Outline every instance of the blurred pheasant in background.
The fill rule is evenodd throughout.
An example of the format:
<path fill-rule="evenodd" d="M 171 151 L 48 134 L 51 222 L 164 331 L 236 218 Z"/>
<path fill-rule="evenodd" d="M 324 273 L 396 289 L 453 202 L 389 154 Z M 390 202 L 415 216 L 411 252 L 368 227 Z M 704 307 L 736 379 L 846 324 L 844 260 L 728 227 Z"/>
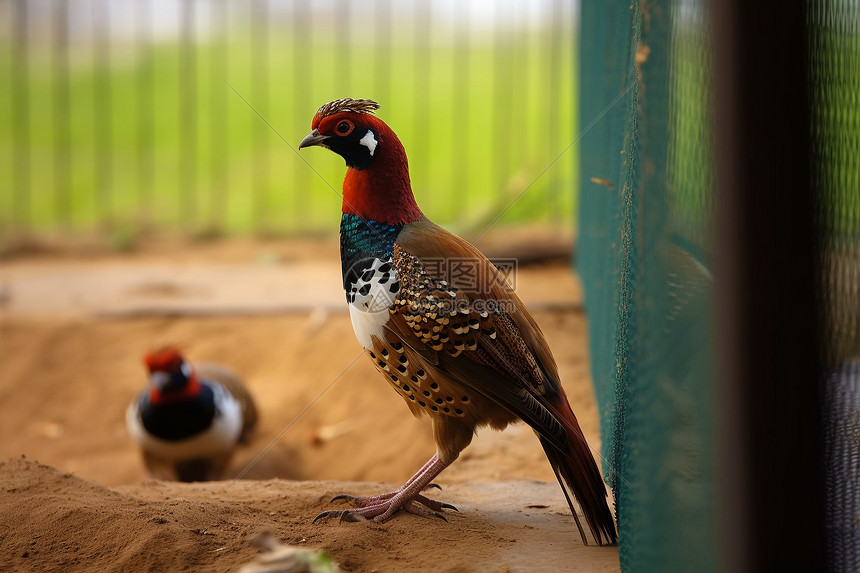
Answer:
<path fill-rule="evenodd" d="M 311 130 L 298 147 L 322 146 L 344 157 L 348 168 L 344 182 L 340 236 L 343 285 L 355 334 L 376 367 L 415 415 L 430 415 L 437 453 L 397 491 L 369 498 L 342 495 L 335 498 L 349 500 L 355 508 L 321 513 L 316 519 L 335 517 L 349 521 L 368 519 L 382 522 L 401 509 L 424 516 L 443 517 L 442 509 L 454 507 L 422 496 L 422 490 L 468 446 L 477 427 L 486 425 L 500 430 L 521 418 L 534 429 L 562 487 L 584 543 L 587 539 L 572 500 L 577 499 L 596 543 L 615 543 L 617 536 L 602 478 L 560 383 L 556 365 L 540 328 L 498 270 L 473 245 L 435 225 L 421 212 L 413 196 L 405 151 L 395 133 L 373 113 L 380 105 L 370 100 L 341 99 L 323 105 L 314 116 Z"/>
<path fill-rule="evenodd" d="M 237 444 L 247 440 L 257 421 L 257 411 L 252 397 L 237 374 L 224 366 L 213 363 L 189 364 L 175 348 L 167 347 L 146 354 L 144 360 L 149 372 L 149 388 L 141 393 L 126 410 L 126 423 L 129 434 L 140 447 L 148 474 L 157 479 L 187 481 L 217 480 L 222 477 Z"/>

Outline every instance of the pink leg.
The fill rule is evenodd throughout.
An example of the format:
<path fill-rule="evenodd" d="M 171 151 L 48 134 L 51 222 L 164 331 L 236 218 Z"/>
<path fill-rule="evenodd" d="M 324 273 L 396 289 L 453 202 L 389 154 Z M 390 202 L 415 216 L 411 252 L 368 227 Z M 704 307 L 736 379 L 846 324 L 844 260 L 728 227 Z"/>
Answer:
<path fill-rule="evenodd" d="M 434 455 L 402 486 L 396 491 L 383 494 L 371 497 L 362 497 L 345 494 L 340 494 L 332 498 L 331 502 L 338 500 L 346 500 L 358 507 L 366 507 L 391 498 L 405 489 L 422 476 L 427 470 L 438 458 Z M 438 485 L 434 484 L 429 484 L 423 489 L 428 489 L 431 487 L 436 487 L 440 489 Z"/>
<path fill-rule="evenodd" d="M 368 519 L 372 519 L 377 522 L 383 522 L 400 509 L 428 517 L 446 518 L 439 512 L 444 509 L 456 509 L 453 506 L 426 498 L 421 493 L 448 464 L 441 462 L 435 454 L 426 464 L 397 491 L 369 498 L 362 498 L 346 495 L 336 496 L 332 501 L 339 499 L 346 499 L 355 502 L 359 507 L 354 509 L 327 511 L 318 515 L 313 521 L 335 517 L 343 521 L 360 521 Z"/>

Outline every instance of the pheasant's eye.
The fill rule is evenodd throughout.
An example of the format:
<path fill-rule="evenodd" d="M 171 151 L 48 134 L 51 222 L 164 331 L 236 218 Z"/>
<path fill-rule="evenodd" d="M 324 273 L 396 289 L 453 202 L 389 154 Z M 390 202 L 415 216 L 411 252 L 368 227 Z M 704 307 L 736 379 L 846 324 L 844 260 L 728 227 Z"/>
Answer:
<path fill-rule="evenodd" d="M 341 121 L 336 128 L 337 133 L 341 135 L 347 135 L 353 131 L 354 126 L 351 122 L 347 121 Z"/>

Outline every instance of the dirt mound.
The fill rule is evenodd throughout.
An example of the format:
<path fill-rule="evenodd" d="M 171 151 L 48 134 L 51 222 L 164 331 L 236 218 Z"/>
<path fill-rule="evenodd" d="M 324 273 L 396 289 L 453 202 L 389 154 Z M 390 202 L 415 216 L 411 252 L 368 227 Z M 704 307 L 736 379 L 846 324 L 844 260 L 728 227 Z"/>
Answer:
<path fill-rule="evenodd" d="M 617 549 L 583 547 L 549 464 L 530 428 L 518 424 L 502 433 L 482 430 L 457 461 L 437 480 L 445 489 L 434 497 L 459 507 L 461 513 L 449 512 L 449 523 L 403 514 L 384 524 L 310 524 L 314 515 L 331 507 L 327 501 L 337 493 L 377 494 L 401 484 L 435 452 L 428 420 L 415 418 L 364 357 L 355 339 L 340 293 L 336 244 L 317 249 L 237 243 L 193 250 L 177 248 L 113 258 L 34 258 L 0 262 L 0 461 L 0 496 L 0 570 L 25 571 L 232 571 L 255 556 L 247 538 L 269 529 L 281 543 L 328 550 L 346 571 L 617 571 Z M 181 345 L 190 360 L 222 362 L 241 373 L 260 406 L 260 425 L 250 444 L 238 451 L 227 473 L 244 479 L 204 484 L 179 484 L 147 480 L 140 457 L 124 430 L 124 408 L 147 383 L 141 357 L 147 349 L 168 343 Z M 598 417 L 588 374 L 584 317 L 580 310 L 580 291 L 567 266 L 533 266 L 519 271 L 517 289 L 534 313 L 556 357 L 564 386 L 589 442 L 598 448 Z M 332 283 L 331 292 L 315 285 Z"/>
<path fill-rule="evenodd" d="M 0 519 L 5 524 L 0 539 L 6 567 L 27 571 L 73 570 L 150 571 L 217 570 L 214 551 L 223 548 L 235 563 L 255 553 L 244 545 L 241 536 L 222 536 L 230 542 L 226 547 L 206 530 L 213 525 L 236 527 L 243 522 L 247 529 L 253 526 L 256 518 L 248 508 L 215 498 L 187 503 L 183 499 L 165 495 L 161 501 L 144 501 L 39 463 L 18 459 L 0 464 L 0 479 L 4 493 L 0 498 Z M 159 491 L 157 484 L 147 486 Z"/>
<path fill-rule="evenodd" d="M 349 482 L 244 481 L 191 484 L 152 481 L 111 489 L 33 461 L 16 458 L 0 464 L 0 521 L 6 525 L 0 533 L 0 551 L 4 556 L 4 570 L 27 571 L 234 571 L 257 553 L 248 540 L 265 530 L 286 544 L 327 550 L 345 571 L 611 571 L 617 569 L 617 550 L 613 547 L 583 547 L 556 485 L 542 482 L 510 482 L 490 484 L 464 484 L 447 488 L 437 496 L 458 505 L 460 513 L 448 512 L 449 522 L 402 514 L 383 524 L 312 524 L 311 517 L 326 508 L 332 495 L 344 491 L 366 495 L 379 492 L 384 485 Z"/>

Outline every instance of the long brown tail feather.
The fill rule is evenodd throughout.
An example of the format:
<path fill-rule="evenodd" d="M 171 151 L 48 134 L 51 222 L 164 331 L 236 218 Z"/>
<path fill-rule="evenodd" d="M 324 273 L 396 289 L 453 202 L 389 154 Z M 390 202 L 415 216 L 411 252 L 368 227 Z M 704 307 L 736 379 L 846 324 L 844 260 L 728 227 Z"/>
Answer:
<path fill-rule="evenodd" d="M 591 452 L 572 413 L 567 416 L 559 412 L 568 431 L 570 453 L 566 454 L 540 436 L 540 440 L 545 452 L 566 497 L 584 544 L 588 544 L 587 538 L 578 517 L 573 499 L 580 505 L 591 533 L 598 545 L 617 542 L 617 534 L 613 517 L 607 503 L 607 496 L 605 486 Z"/>

